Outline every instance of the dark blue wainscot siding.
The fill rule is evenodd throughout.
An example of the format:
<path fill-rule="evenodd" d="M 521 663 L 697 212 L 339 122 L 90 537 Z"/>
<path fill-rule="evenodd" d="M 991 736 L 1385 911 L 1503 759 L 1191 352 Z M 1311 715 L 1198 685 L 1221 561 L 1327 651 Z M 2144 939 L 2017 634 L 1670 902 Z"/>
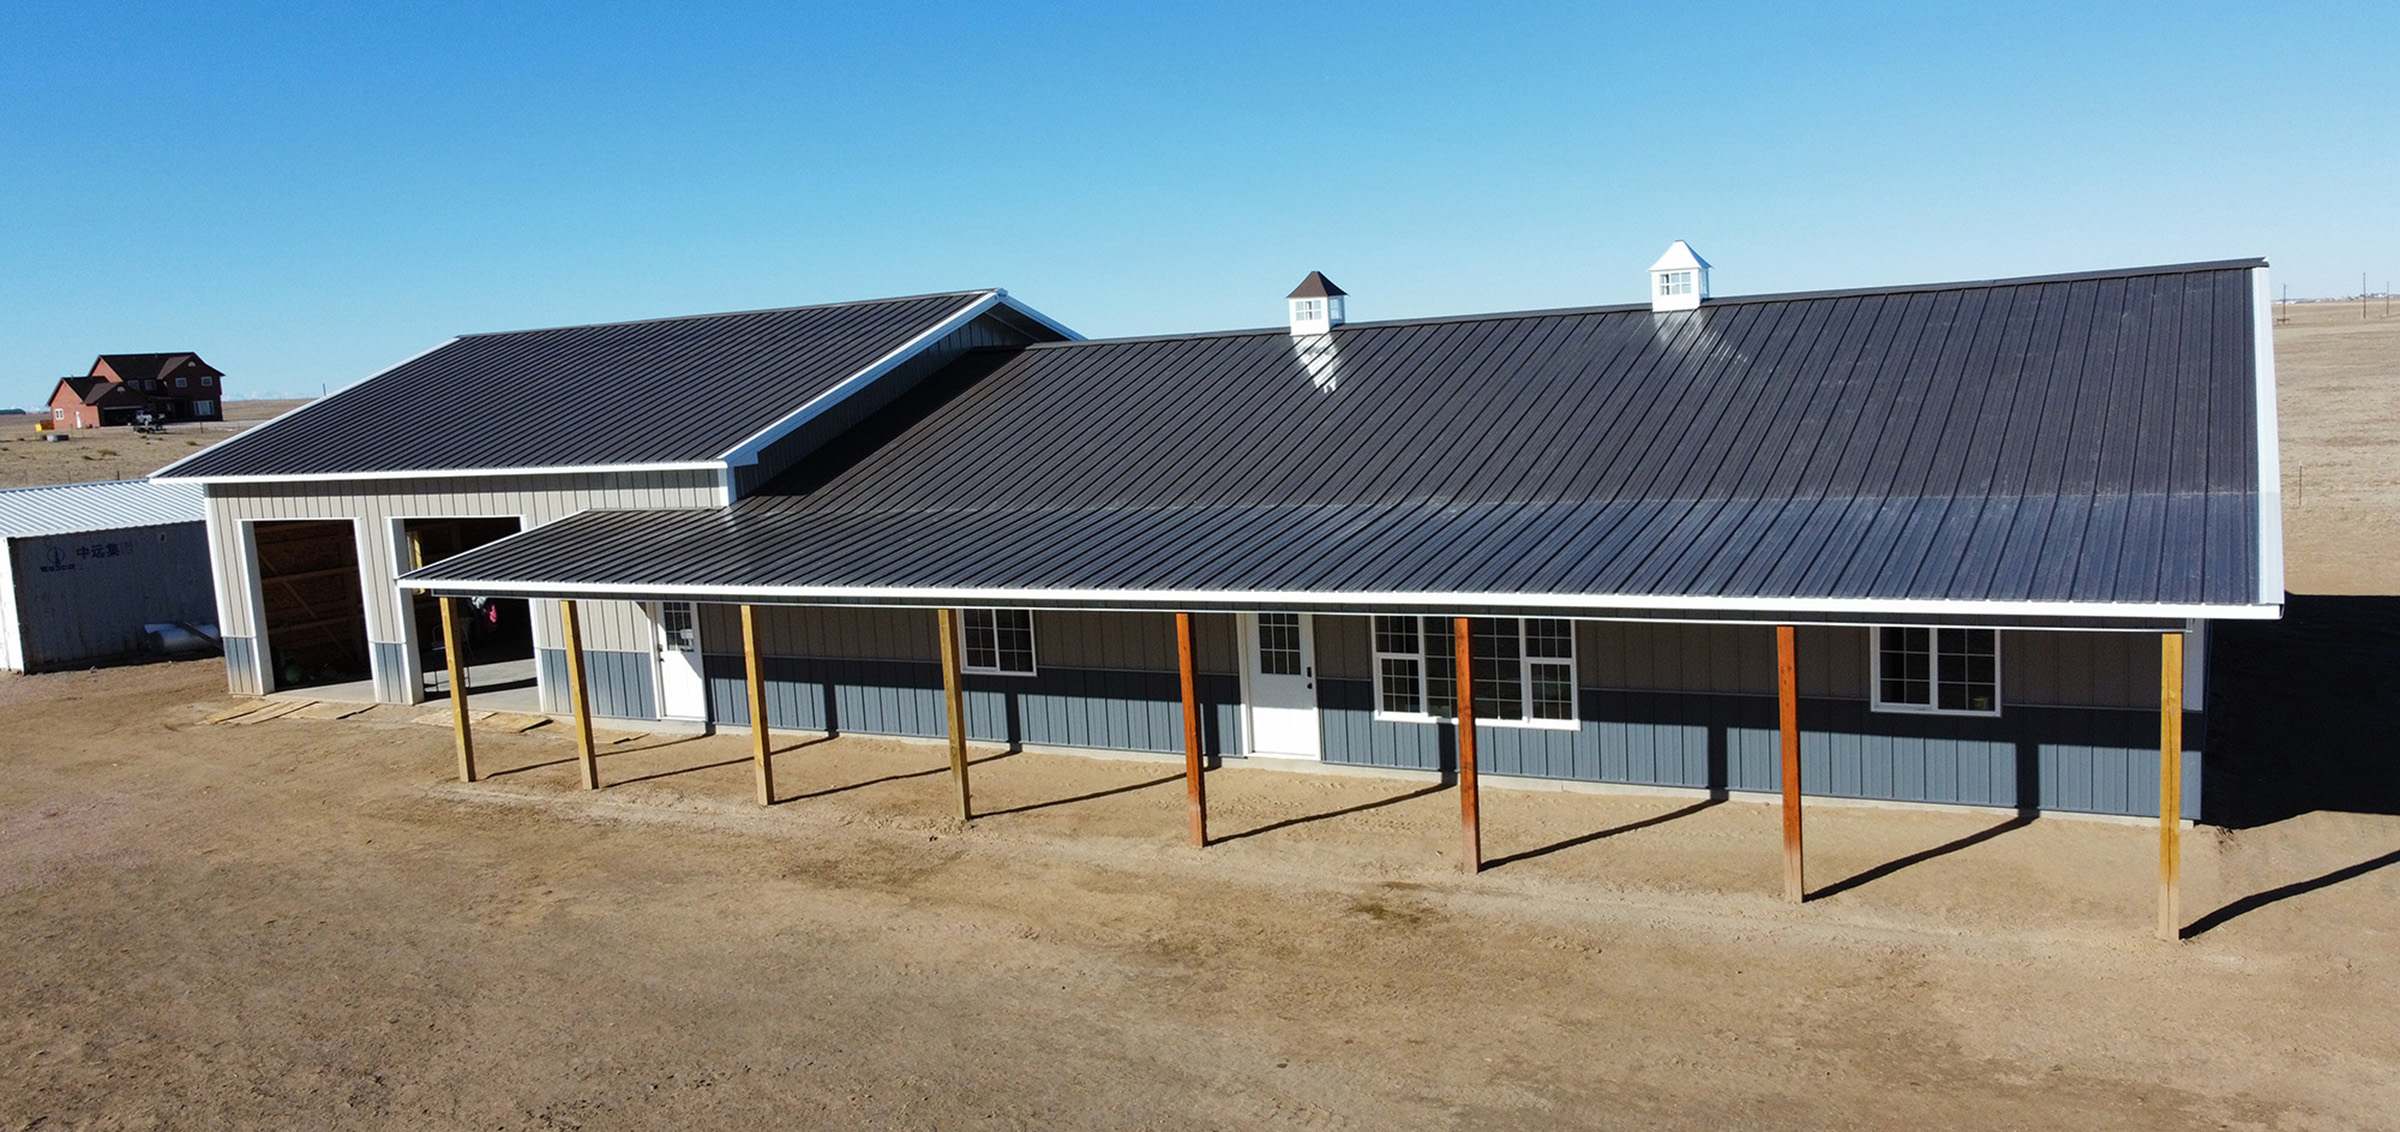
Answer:
<path fill-rule="evenodd" d="M 1974 805 L 2149 816 L 2157 813 L 2157 714 L 2126 709 L 2014 706 L 1995 718 L 1873 712 L 1863 702 L 1803 697 L 1801 705 L 1803 791 L 1811 795 Z M 1488 773 L 1597 782 L 1752 791 L 1781 790 L 1780 749 L 1773 696 L 1589 689 L 1581 690 L 1584 722 L 1575 730 L 1490 726 L 1480 729 L 1479 766 Z M 1453 727 L 1374 720 L 1371 681 L 1320 679 L 1325 761 L 1340 764 L 1447 771 L 1455 767 Z M 2186 719 L 2184 816 L 2199 818 L 2202 718 L 2192 712 Z"/>
<path fill-rule="evenodd" d="M 1134 751 L 1179 752 L 1182 748 L 1180 689 L 1177 673 L 1045 666 L 1032 678 L 969 674 L 965 679 L 968 735 L 977 741 Z M 939 664 L 912 661 L 769 657 L 764 658 L 769 725 L 787 729 L 939 738 L 946 733 Z M 1203 750 L 1219 754 L 1238 749 L 1239 685 L 1237 676 L 1200 675 Z M 705 658 L 715 722 L 729 727 L 750 725 L 743 657 L 713 653 Z"/>
<path fill-rule="evenodd" d="M 626 652 L 586 649 L 584 663 L 592 714 L 598 717 L 646 720 L 658 718 L 654 695 L 654 656 L 647 652 Z M 572 711 L 565 649 L 538 649 L 542 710 L 556 714 Z"/>

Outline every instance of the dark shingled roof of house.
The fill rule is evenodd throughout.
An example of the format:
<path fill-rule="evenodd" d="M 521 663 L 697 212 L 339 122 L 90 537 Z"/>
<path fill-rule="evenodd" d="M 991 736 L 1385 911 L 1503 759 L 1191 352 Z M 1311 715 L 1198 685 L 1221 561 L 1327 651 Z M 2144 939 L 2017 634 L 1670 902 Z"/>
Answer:
<path fill-rule="evenodd" d="M 108 354 L 99 356 L 94 367 L 95 373 L 102 362 L 120 378 L 126 380 L 155 380 L 171 378 L 178 375 L 192 377 L 203 375 L 214 377 L 223 376 L 222 372 L 209 365 L 191 352 L 176 353 Z"/>
<path fill-rule="evenodd" d="M 1469 607 L 1471 595 L 1515 595 L 1526 608 L 1840 609 L 1992 612 L 2067 604 L 2067 616 L 2280 603 L 2264 589 L 2252 260 L 1964 284 L 1715 300 L 1690 313 L 1611 307 L 1348 325 L 1333 332 L 1330 353 L 1278 330 L 1064 343 L 969 355 L 727 511 L 584 513 L 422 570 L 447 591 L 786 600 L 1214 607 Z"/>
<path fill-rule="evenodd" d="M 170 478 L 321 476 L 419 471 L 528 469 L 698 463 L 715 460 L 799 408 L 995 293 L 974 291 L 817 306 L 464 336 L 160 471 Z"/>

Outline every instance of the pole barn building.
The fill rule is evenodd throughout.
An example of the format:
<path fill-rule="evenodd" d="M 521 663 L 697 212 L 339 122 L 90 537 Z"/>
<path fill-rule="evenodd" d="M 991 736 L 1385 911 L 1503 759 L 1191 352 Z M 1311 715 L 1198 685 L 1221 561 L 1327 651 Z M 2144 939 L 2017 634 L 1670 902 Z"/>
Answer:
<path fill-rule="evenodd" d="M 29 672 L 138 655 L 150 648 L 147 625 L 182 625 L 190 638 L 206 637 L 199 630 L 216 619 L 204 523 L 205 495 L 194 485 L 135 480 L 0 490 L 0 620 L 0 669 Z"/>
<path fill-rule="evenodd" d="M 1485 775 L 1783 799 L 1790 896 L 1799 899 L 1801 796 L 2151 817 L 2168 843 L 2198 808 L 2207 622 L 2280 616 L 2283 590 L 2266 264 L 2244 260 L 1978 282 L 1733 298 L 1710 295 L 1708 264 L 1680 243 L 1651 269 L 1646 304 L 1372 322 L 1349 321 L 1350 296 L 1315 273 L 1288 297 L 1288 326 L 1088 342 L 995 292 L 463 338 L 162 472 L 206 484 L 232 684 L 263 692 L 284 672 L 275 580 L 294 573 L 356 580 L 359 665 L 380 699 L 417 700 L 451 596 L 532 602 L 531 667 L 548 709 L 595 717 L 949 738 L 963 807 L 965 742 L 1186 754 L 1196 837 L 1205 840 L 1201 766 L 1211 756 L 1442 774 L 1460 782 L 1467 861 L 1479 861 L 1473 787 Z M 418 523 L 512 521 L 427 544 Z M 692 388 L 733 392 L 705 419 L 687 412 Z M 321 542 L 315 556 L 269 554 L 288 537 Z M 484 404 L 472 417 L 423 413 L 445 402 Z"/>

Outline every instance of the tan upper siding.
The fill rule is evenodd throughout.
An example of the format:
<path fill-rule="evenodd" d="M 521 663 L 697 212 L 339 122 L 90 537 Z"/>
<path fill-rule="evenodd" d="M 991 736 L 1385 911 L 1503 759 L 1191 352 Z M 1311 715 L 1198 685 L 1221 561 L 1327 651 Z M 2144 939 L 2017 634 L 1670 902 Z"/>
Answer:
<path fill-rule="evenodd" d="M 1036 611 L 1035 624 L 1038 663 L 1045 666 L 1166 671 L 1180 670 L 1172 613 L 1057 611 Z"/>
<path fill-rule="evenodd" d="M 1371 618 L 1363 616 L 1318 615 L 1313 620 L 1315 635 L 1315 657 L 1320 677 L 1327 679 L 1370 679 L 1373 674 Z"/>
<path fill-rule="evenodd" d="M 530 529 L 584 510 L 709 508 L 722 505 L 720 480 L 712 471 L 682 471 L 525 476 L 499 475 L 415 479 L 211 484 L 208 491 L 212 546 L 218 565 L 220 619 L 228 635 L 257 636 L 246 595 L 250 585 L 244 564 L 242 525 L 246 521 L 308 519 L 351 520 L 360 531 L 361 570 L 372 640 L 405 642 L 413 631 L 396 583 L 401 553 L 391 534 L 394 519 L 514 516 Z M 601 615 L 587 612 L 587 648 L 648 648 L 647 631 L 623 612 Z M 537 644 L 558 647 L 556 607 L 536 621 Z"/>
<path fill-rule="evenodd" d="M 2160 637 L 2152 633 L 2088 633 L 2012 631 L 2005 634 L 2002 644 L 2002 697 L 2004 703 L 2156 709 L 2159 701 Z"/>

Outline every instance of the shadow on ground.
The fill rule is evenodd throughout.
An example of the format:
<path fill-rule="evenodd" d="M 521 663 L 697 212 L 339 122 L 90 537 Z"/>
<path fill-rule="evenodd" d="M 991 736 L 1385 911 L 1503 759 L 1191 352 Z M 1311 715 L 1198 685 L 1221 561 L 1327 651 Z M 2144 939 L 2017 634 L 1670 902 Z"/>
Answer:
<path fill-rule="evenodd" d="M 2289 596 L 2283 620 L 2270 622 L 2217 622 L 2212 625 L 2203 815 L 2208 822 L 2237 828 L 2262 825 L 2316 810 L 2400 814 L 2400 597 Z"/>

